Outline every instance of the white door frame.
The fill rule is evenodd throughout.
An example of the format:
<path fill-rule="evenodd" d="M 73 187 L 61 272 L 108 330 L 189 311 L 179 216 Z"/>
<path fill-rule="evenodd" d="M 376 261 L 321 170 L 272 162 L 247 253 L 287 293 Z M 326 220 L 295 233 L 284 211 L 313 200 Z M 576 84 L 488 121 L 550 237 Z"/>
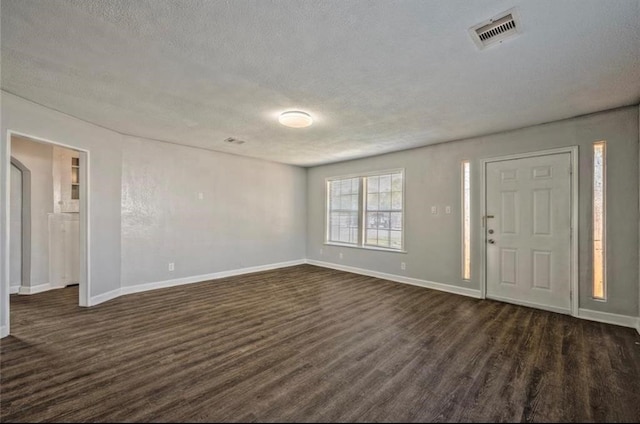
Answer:
<path fill-rule="evenodd" d="M 571 316 L 578 316 L 579 299 L 578 260 L 578 207 L 579 203 L 578 186 L 578 157 L 579 150 L 578 146 L 571 146 L 561 148 L 546 150 L 489 158 L 481 160 L 482 177 L 481 180 L 481 205 L 482 217 L 486 216 L 487 166 L 489 163 L 557 154 L 566 153 L 570 153 L 571 169 L 571 232 L 570 251 L 571 307 Z M 481 277 L 481 298 L 485 299 L 487 290 L 487 258 L 485 221 L 483 217 L 483 224 L 480 227 L 479 238 L 482 244 Z"/>
<path fill-rule="evenodd" d="M 12 136 L 20 136 L 40 142 L 78 151 L 80 152 L 80 179 L 86 183 L 80 185 L 79 217 L 80 221 L 80 268 L 79 291 L 79 306 L 90 306 L 90 258 L 90 186 L 90 154 L 89 150 L 12 130 L 7 130 L 6 141 L 6 163 L 3 164 L 5 171 L 6 192 L 9 194 L 11 154 L 11 144 Z M 9 294 L 10 290 L 9 257 L 9 246 L 11 235 L 10 231 L 9 212 L 10 202 L 7 201 L 5 207 L 5 225 L 7 235 L 4 246 L 2 259 L 4 266 L 4 280 L 7 296 L 2 302 L 2 309 L 7 327 L 5 331 L 9 332 L 10 314 L 10 307 Z"/>

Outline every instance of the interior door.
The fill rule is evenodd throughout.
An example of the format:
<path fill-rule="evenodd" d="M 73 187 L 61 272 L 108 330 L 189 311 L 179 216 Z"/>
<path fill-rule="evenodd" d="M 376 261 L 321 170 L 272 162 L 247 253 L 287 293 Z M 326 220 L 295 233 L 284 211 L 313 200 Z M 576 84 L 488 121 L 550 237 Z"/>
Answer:
<path fill-rule="evenodd" d="M 499 300 L 565 313 L 571 313 L 571 157 L 569 153 L 554 154 L 502 161 L 488 162 L 486 169 L 486 213 L 485 217 L 487 274 L 487 297 Z"/>

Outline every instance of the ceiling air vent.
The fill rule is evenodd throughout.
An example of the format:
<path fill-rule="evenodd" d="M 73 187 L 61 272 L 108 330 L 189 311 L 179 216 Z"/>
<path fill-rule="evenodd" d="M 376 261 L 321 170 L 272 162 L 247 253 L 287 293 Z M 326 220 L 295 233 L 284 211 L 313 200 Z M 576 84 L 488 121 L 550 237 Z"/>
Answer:
<path fill-rule="evenodd" d="M 243 144 L 246 142 L 243 140 L 238 139 L 231 137 L 228 138 L 224 140 L 224 141 L 231 144 L 236 144 L 241 145 L 239 144 Z"/>
<path fill-rule="evenodd" d="M 470 35 L 480 50 L 492 45 L 498 44 L 507 39 L 515 36 L 521 33 L 521 25 L 516 9 L 511 9 L 488 20 L 476 25 L 469 29 Z"/>

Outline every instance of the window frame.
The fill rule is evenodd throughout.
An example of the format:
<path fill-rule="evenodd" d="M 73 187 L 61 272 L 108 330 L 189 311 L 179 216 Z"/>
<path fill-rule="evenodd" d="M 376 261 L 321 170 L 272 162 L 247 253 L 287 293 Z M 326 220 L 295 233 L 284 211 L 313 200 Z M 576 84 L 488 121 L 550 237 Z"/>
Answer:
<path fill-rule="evenodd" d="M 405 248 L 406 196 L 406 175 L 405 168 L 397 168 L 378 171 L 372 171 L 329 177 L 325 178 L 325 218 L 324 222 L 325 230 L 325 234 L 324 245 L 347 247 L 368 250 L 372 250 L 399 253 L 407 253 Z M 365 245 L 366 233 L 366 209 L 367 193 L 364 192 L 366 185 L 364 179 L 370 177 L 389 175 L 400 173 L 402 177 L 402 205 L 401 248 L 399 249 L 388 247 L 384 247 L 369 245 Z M 359 178 L 358 243 L 356 244 L 332 241 L 330 239 L 330 198 L 331 194 L 330 189 L 331 182 L 355 178 Z"/>

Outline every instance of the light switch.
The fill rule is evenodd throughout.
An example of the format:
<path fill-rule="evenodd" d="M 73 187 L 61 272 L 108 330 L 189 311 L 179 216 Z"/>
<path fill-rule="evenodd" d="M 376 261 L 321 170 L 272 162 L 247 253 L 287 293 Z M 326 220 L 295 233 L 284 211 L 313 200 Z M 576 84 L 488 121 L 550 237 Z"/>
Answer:
<path fill-rule="evenodd" d="M 446 214 L 451 214 L 451 206 L 446 206 L 445 211 Z"/>
<path fill-rule="evenodd" d="M 204 197 L 203 192 L 198 192 L 198 198 L 199 200 L 203 200 Z"/>
<path fill-rule="evenodd" d="M 438 213 L 438 209 L 437 206 L 432 206 L 431 209 L 431 213 L 435 215 L 436 214 Z"/>

